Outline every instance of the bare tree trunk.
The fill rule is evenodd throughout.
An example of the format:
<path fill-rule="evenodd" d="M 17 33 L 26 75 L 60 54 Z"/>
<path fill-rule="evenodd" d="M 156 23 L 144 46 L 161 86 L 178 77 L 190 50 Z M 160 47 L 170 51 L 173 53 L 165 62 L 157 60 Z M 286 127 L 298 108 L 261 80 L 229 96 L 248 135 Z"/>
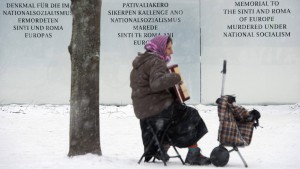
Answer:
<path fill-rule="evenodd" d="M 70 115 L 70 134 L 69 151 L 68 156 L 83 155 L 81 154 L 91 153 L 100 155 L 102 154 L 100 145 L 99 110 L 99 71 L 100 39 L 100 17 L 102 0 L 71 0 L 71 10 L 73 17 L 73 26 L 71 42 L 69 46 L 69 50 L 71 57 L 71 84 Z"/>

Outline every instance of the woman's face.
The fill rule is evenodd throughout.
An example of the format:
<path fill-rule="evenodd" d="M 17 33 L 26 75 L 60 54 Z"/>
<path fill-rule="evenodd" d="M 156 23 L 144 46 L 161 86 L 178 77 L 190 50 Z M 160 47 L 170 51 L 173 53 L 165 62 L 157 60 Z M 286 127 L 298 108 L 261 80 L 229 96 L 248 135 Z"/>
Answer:
<path fill-rule="evenodd" d="M 166 50 L 165 54 L 166 52 L 166 56 L 171 56 L 172 53 L 173 55 L 173 51 L 172 42 L 169 42 L 167 45 Z"/>

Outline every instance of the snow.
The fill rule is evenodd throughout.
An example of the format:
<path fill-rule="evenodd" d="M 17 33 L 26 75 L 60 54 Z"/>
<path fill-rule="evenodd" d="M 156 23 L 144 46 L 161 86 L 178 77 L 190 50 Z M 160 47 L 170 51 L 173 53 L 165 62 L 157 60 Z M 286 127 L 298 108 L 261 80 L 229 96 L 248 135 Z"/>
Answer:
<path fill-rule="evenodd" d="M 171 158 L 168 164 L 165 168 L 160 160 L 155 163 L 137 163 L 143 152 L 142 140 L 139 126 L 139 122 L 134 115 L 132 105 L 122 106 L 100 106 L 100 134 L 101 145 L 103 156 L 89 154 L 70 158 L 67 156 L 69 143 L 69 113 L 70 109 L 69 105 L 21 105 L 11 104 L 11 105 L 0 105 L 0 169 L 101 169 L 112 169 L 171 168 L 181 169 L 190 167 L 194 168 L 200 166 L 185 166 L 176 158 Z M 260 124 L 263 128 L 255 129 L 251 145 L 244 148 L 239 148 L 241 152 L 248 164 L 252 169 L 298 168 L 298 154 L 300 151 L 300 145 L 298 140 L 300 137 L 300 103 L 291 105 L 276 105 L 262 106 L 252 105 L 243 106 L 249 109 L 254 108 L 261 112 L 262 116 Z M 195 107 L 205 121 L 209 130 L 208 134 L 198 142 L 204 154 L 208 156 L 214 147 L 218 146 L 217 135 L 218 126 L 217 107 L 212 105 L 196 105 Z M 243 163 L 236 152 L 231 152 L 229 162 L 226 168 L 244 168 Z M 184 160 L 188 149 L 178 149 Z M 201 168 L 216 168 L 212 165 L 207 166 L 201 166 Z M 174 151 L 169 151 L 169 155 L 174 154 Z"/>

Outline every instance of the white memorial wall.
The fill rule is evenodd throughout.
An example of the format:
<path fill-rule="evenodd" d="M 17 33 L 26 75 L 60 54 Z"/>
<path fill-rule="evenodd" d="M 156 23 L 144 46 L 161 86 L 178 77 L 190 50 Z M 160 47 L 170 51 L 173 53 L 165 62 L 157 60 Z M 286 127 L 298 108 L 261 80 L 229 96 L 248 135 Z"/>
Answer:
<path fill-rule="evenodd" d="M 228 67 L 225 85 L 225 94 L 236 94 L 238 103 L 253 104 L 271 104 L 294 103 L 300 101 L 300 35 L 299 31 L 300 21 L 300 1 L 294 0 L 281 0 L 277 1 L 269 0 L 265 1 L 219 0 L 201 0 L 201 8 L 202 52 L 201 58 L 202 72 L 201 83 L 202 103 L 210 103 L 214 101 L 216 97 L 220 95 L 221 87 L 221 78 L 220 71 L 222 68 L 222 60 L 226 59 L 228 63 Z"/>
<path fill-rule="evenodd" d="M 228 66 L 225 84 L 225 94 L 236 94 L 238 103 L 249 104 L 280 104 L 300 102 L 300 43 L 299 26 L 300 2 L 296 0 L 260 1 L 224 0 L 187 0 L 183 1 L 175 0 L 133 0 L 125 2 L 121 0 L 102 0 L 100 63 L 100 104 L 115 104 L 122 105 L 131 104 L 129 81 L 129 75 L 132 68 L 131 64 L 138 52 L 144 52 L 143 46 L 146 41 L 159 34 L 168 34 L 174 39 L 174 54 L 170 64 L 178 64 L 191 97 L 187 104 L 211 104 L 220 96 L 222 76 L 221 72 L 223 60 L 227 60 Z M 67 49 L 70 42 L 72 26 L 72 17 L 70 11 L 70 0 L 14 0 L 5 0 L 0 2 L 0 38 L 0 104 L 22 103 L 39 104 L 68 104 L 70 95 L 70 56 Z"/>

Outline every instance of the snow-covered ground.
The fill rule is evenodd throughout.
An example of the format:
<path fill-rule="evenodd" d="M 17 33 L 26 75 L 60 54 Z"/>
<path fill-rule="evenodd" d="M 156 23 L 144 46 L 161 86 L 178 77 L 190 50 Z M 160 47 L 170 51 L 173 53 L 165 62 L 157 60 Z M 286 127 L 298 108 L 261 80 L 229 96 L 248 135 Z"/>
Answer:
<path fill-rule="evenodd" d="M 102 156 L 89 154 L 71 158 L 67 157 L 69 140 L 69 105 L 2 105 L 0 108 L 0 169 L 41 169 L 45 168 L 54 169 L 125 169 L 156 168 L 177 168 L 179 169 L 191 167 L 194 168 L 200 166 L 183 166 L 177 158 L 171 159 L 166 167 L 159 161 L 155 163 L 146 163 L 136 164 L 143 152 L 142 141 L 140 135 L 139 121 L 135 117 L 131 105 L 125 106 L 100 106 L 100 123 Z M 260 123 L 263 128 L 256 129 L 250 146 L 240 149 L 250 168 L 258 169 L 291 168 L 299 168 L 298 159 L 299 161 L 300 146 L 299 142 L 300 136 L 300 103 L 292 105 L 254 106 L 244 106 L 248 109 L 254 108 L 260 111 L 262 115 Z M 218 145 L 217 137 L 218 123 L 217 110 L 216 106 L 197 105 L 196 107 L 208 126 L 209 133 L 197 143 L 201 146 L 204 155 L 209 155 L 213 148 Z M 243 164 L 236 152 L 230 153 L 230 159 L 226 168 L 244 168 Z M 184 159 L 188 149 L 179 149 L 179 150 Z M 207 166 L 201 166 L 201 168 L 216 168 L 212 165 Z M 175 153 L 170 150 L 169 154 Z"/>

